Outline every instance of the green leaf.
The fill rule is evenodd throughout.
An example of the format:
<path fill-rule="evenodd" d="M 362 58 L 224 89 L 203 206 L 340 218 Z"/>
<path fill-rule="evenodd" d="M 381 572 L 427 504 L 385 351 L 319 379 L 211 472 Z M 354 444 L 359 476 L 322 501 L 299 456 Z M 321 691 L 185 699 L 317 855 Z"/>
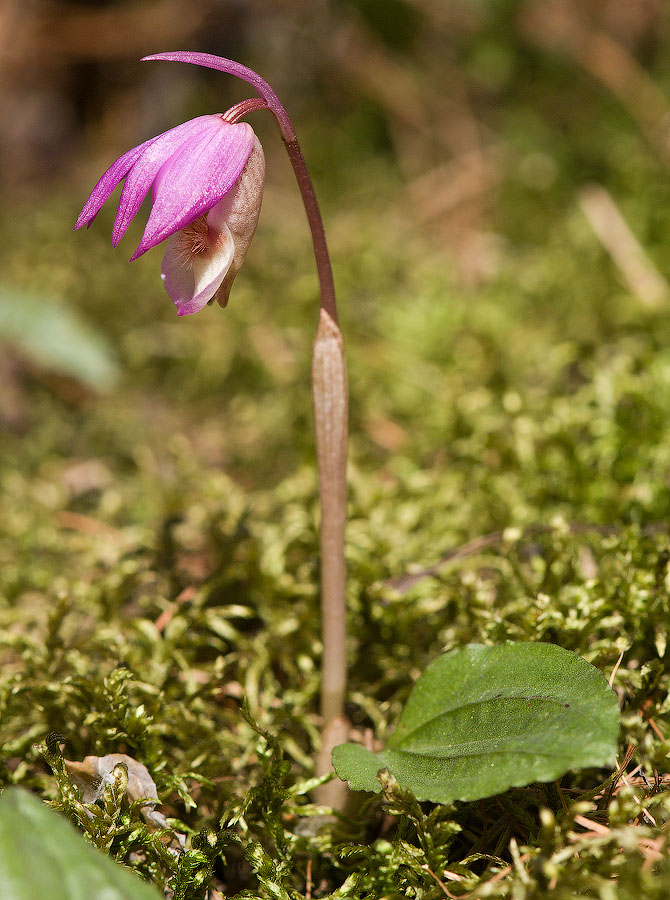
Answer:
<path fill-rule="evenodd" d="M 93 390 L 104 391 L 112 389 L 118 381 L 119 371 L 114 352 L 106 340 L 82 321 L 76 312 L 54 297 L 39 297 L 28 294 L 0 291 L 0 341 L 8 341 L 15 345 L 27 356 L 40 365 L 77 379 Z"/>
<path fill-rule="evenodd" d="M 335 772 L 355 790 L 381 792 L 377 772 L 387 767 L 402 786 L 410 788 L 418 799 L 444 803 L 475 800 L 535 781 L 553 781 L 572 768 L 613 765 L 619 726 L 618 702 L 601 673 L 578 655 L 549 643 L 508 643 L 496 646 L 471 645 L 450 652 L 434 660 L 416 681 L 396 729 L 384 750 L 374 753 L 357 744 L 343 744 L 333 750 Z"/>
<path fill-rule="evenodd" d="M 160 900 L 161 895 L 151 886 L 86 843 L 84 839 L 64 818 L 27 792 L 18 788 L 9 788 L 0 796 L 0 900 L 35 900 L 43 897 L 52 900 L 90 900 L 97 897 L 106 900 Z"/>

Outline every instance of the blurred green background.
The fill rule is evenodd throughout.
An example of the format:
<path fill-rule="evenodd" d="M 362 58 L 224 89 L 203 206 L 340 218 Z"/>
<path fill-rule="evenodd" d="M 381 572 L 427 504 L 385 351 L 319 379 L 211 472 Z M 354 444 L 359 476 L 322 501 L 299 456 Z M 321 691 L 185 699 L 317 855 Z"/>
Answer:
<path fill-rule="evenodd" d="M 665 411 L 667 272 L 670 14 L 655 0 L 360 0 L 281 2 L 24 3 L 6 0 L 0 31 L 0 153 L 4 374 L 1 412 L 6 431 L 3 450 L 23 465 L 47 455 L 130 459 L 141 444 L 162 456 L 171 437 L 184 439 L 204 465 L 221 466 L 249 487 L 274 485 L 312 455 L 307 371 L 316 300 L 309 237 L 288 163 L 269 116 L 252 116 L 268 155 L 268 182 L 259 231 L 227 312 L 212 309 L 179 323 L 158 279 L 159 250 L 130 265 L 125 264 L 142 230 L 143 212 L 116 253 L 110 246 L 113 199 L 86 234 L 69 230 L 99 173 L 127 148 L 194 115 L 221 110 L 250 93 L 244 84 L 220 74 L 176 64 L 138 62 L 141 55 L 171 48 L 201 49 L 242 60 L 270 80 L 294 119 L 321 201 L 330 240 L 351 369 L 353 460 L 376 470 L 402 455 L 421 470 L 464 465 L 470 478 L 490 479 L 533 461 L 546 472 L 535 489 L 528 477 L 521 496 L 507 498 L 498 484 L 487 525 L 525 519 L 528 498 L 575 514 L 601 464 L 611 488 L 592 488 L 614 504 L 606 516 L 629 516 L 652 501 L 633 455 L 616 470 L 616 448 L 603 458 L 580 446 L 601 401 L 595 379 L 625 379 L 645 341 L 660 351 L 643 377 L 655 384 L 652 412 L 622 401 L 615 411 L 623 429 L 640 414 L 657 439 Z M 595 390 L 581 413 L 571 399 L 589 384 Z M 78 317 L 69 327 L 43 321 L 66 310 Z M 78 338 L 58 337 L 58 327 L 83 329 Z M 626 441 L 641 440 L 638 426 L 627 429 Z"/>

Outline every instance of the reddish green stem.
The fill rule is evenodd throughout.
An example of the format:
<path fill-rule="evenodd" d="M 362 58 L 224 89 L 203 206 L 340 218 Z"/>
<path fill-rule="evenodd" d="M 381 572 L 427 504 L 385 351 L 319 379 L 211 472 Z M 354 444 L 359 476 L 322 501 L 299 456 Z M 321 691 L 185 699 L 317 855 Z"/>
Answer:
<path fill-rule="evenodd" d="M 285 141 L 287 152 L 292 165 L 304 205 L 312 236 L 314 253 L 320 286 L 321 308 L 327 312 L 336 325 L 338 321 L 335 291 L 332 271 L 322 218 L 312 183 L 301 151 L 298 143 L 295 139 L 289 142 Z"/>

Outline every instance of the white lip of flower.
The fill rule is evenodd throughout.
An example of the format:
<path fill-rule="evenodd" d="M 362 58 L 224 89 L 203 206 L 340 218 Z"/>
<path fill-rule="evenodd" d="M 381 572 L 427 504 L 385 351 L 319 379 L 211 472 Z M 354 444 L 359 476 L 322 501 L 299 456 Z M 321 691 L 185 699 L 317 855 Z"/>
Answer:
<path fill-rule="evenodd" d="M 226 305 L 234 279 L 242 265 L 255 231 L 261 206 L 265 172 L 264 154 L 258 138 L 254 138 L 254 146 L 245 166 L 233 188 L 212 208 L 169 239 L 162 262 L 161 276 L 166 290 L 177 306 L 179 315 L 195 312 L 216 299 L 222 307 Z"/>

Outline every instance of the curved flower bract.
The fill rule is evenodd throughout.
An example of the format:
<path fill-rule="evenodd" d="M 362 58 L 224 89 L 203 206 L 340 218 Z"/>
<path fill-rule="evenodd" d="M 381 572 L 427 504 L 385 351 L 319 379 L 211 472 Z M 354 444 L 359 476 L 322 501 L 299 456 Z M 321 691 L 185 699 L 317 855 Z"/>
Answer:
<path fill-rule="evenodd" d="M 186 122 L 133 148 L 117 160 L 98 181 L 76 222 L 75 229 L 90 224 L 119 183 L 125 179 L 113 228 L 113 246 L 118 244 L 138 211 L 148 191 L 152 190 L 152 208 L 141 240 L 130 261 L 136 259 L 149 249 L 170 237 L 168 264 L 164 264 L 163 281 L 181 315 L 196 311 L 212 299 L 229 272 L 238 270 L 255 229 L 262 195 L 264 172 L 263 153 L 251 127 L 246 123 L 231 123 L 220 115 L 206 115 Z M 235 216 L 240 207 L 251 211 L 253 224 L 245 229 L 225 223 L 225 215 Z M 251 192 L 255 198 L 252 204 L 245 200 Z M 176 271 L 177 258 L 185 272 Z"/>

